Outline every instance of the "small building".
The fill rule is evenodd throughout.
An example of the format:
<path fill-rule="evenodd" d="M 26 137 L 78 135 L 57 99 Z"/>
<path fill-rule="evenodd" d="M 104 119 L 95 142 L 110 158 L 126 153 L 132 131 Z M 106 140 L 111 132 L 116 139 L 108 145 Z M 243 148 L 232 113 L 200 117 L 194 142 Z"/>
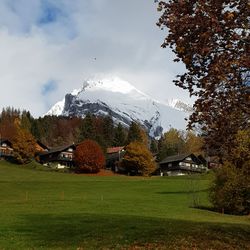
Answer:
<path fill-rule="evenodd" d="M 121 147 L 113 147 L 107 148 L 106 167 L 108 169 L 110 169 L 115 172 L 118 172 L 118 164 L 121 160 L 123 157 L 125 153 L 124 146 L 119 146 Z"/>
<path fill-rule="evenodd" d="M 63 168 L 70 167 L 74 166 L 73 155 L 76 148 L 75 144 L 70 144 L 72 145 L 67 145 L 50 149 L 49 151 L 40 153 L 39 156 L 40 161 L 42 164 L 46 164 L 53 163 L 57 165 L 57 168 Z"/>
<path fill-rule="evenodd" d="M 13 152 L 12 143 L 7 139 L 0 139 L 0 160 L 1 158 L 8 159 L 13 157 Z"/>
<path fill-rule="evenodd" d="M 196 173 L 201 173 L 206 171 L 207 169 L 205 165 L 193 154 L 180 154 L 182 155 L 178 155 L 170 156 L 166 158 L 159 163 L 159 170 L 161 175 L 182 175 Z"/>

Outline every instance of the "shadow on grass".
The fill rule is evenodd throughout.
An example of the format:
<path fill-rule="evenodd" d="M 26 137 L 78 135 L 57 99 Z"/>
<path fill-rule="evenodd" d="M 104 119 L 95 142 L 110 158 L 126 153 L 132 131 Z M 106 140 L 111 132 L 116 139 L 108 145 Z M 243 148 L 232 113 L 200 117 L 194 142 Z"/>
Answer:
<path fill-rule="evenodd" d="M 109 249 L 113 248 L 118 249 L 125 247 L 136 245 L 142 246 L 142 249 L 151 249 L 155 248 L 162 249 L 175 249 L 183 246 L 185 250 L 195 246 L 199 249 L 207 249 L 208 245 L 212 249 L 249 249 L 250 245 L 248 241 L 250 236 L 250 230 L 249 225 L 233 224 L 204 223 L 180 220 L 143 217 L 136 216 L 116 215 L 82 214 L 78 214 L 71 214 L 59 216 L 57 215 L 32 214 L 20 217 L 21 222 L 11 228 L 18 240 L 21 240 L 25 244 L 24 248 L 35 249 L 42 248 L 49 249 L 53 248 L 66 249 L 99 249 L 104 248 Z M 148 244 L 157 244 L 152 248 L 147 248 Z M 15 244 L 8 247 L 15 249 Z"/>
<path fill-rule="evenodd" d="M 209 191 L 209 188 L 205 188 L 207 189 L 194 190 L 190 191 L 191 190 L 182 191 L 184 190 L 178 191 L 169 191 L 155 192 L 158 194 L 162 194 L 166 195 L 171 194 L 187 194 L 200 193 Z"/>

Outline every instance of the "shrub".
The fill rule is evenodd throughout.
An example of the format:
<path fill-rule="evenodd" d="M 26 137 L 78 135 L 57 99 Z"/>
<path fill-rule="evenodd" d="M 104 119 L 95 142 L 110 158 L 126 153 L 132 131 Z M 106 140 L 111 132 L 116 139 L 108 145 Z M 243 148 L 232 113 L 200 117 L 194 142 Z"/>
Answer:
<path fill-rule="evenodd" d="M 95 141 L 87 139 L 77 146 L 75 151 L 74 160 L 76 164 L 76 172 L 95 173 L 99 172 L 102 167 L 103 169 L 103 167 L 105 163 L 105 158 L 101 148 Z"/>
<path fill-rule="evenodd" d="M 241 169 L 236 168 L 232 163 L 226 162 L 221 168 L 216 170 L 215 177 L 212 188 L 211 187 L 210 197 L 213 204 L 216 209 L 223 212 L 233 214 L 250 214 L 250 162 L 246 162 Z"/>
<path fill-rule="evenodd" d="M 236 214 L 250 214 L 250 129 L 238 131 L 234 141 L 234 146 L 231 151 L 230 155 L 228 155 L 227 160 L 224 164 L 222 168 L 218 169 L 215 174 L 215 179 L 213 185 L 211 189 L 210 197 L 212 202 L 217 209 L 223 210 L 227 213 Z"/>

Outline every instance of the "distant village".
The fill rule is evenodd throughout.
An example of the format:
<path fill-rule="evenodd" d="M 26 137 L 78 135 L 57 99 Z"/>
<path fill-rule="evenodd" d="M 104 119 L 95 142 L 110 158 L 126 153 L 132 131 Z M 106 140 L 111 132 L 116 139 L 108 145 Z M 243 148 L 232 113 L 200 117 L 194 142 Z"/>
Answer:
<path fill-rule="evenodd" d="M 201 137 L 191 132 L 183 132 L 172 128 L 158 139 L 150 138 L 142 126 L 134 122 L 127 128 L 123 128 L 121 124 L 115 125 L 110 117 L 94 117 L 89 114 L 84 118 L 47 117 L 35 119 L 26 111 L 22 112 L 10 108 L 2 111 L 0 122 L 1 135 L 0 140 L 0 159 L 17 162 L 19 158 L 30 158 L 19 162 L 23 164 L 32 160 L 37 162 L 46 168 L 57 171 L 61 170 L 70 172 L 78 170 L 79 161 L 76 161 L 77 150 L 86 140 L 90 140 L 96 143 L 103 153 L 105 161 L 100 168 L 116 173 L 130 175 L 154 175 L 163 176 L 193 174 L 206 172 L 210 169 L 218 166 L 218 163 L 212 158 L 207 156 L 204 151 Z M 145 170 L 147 163 L 138 163 L 140 157 L 147 160 L 149 164 L 153 164 L 147 172 Z M 69 137 L 72 139 L 74 131 L 77 131 L 79 138 L 73 143 L 69 143 Z M 100 155 L 95 156 L 96 149 L 93 149 L 94 152 L 86 151 L 82 153 L 86 156 L 90 154 L 94 159 Z M 136 146 L 137 142 L 139 146 L 135 153 L 129 151 L 129 145 Z M 47 132 L 42 130 L 46 130 L 44 123 L 48 127 Z M 32 149 L 29 149 L 29 144 L 32 144 Z M 29 156 L 26 151 L 32 151 Z M 80 172 L 85 172 L 82 166 Z M 46 133 L 51 134 L 48 139 Z M 140 152 L 143 147 L 145 151 Z M 82 161 L 86 161 L 83 156 Z M 92 163 L 83 163 L 89 165 Z M 68 127 L 68 131 L 64 130 Z M 50 145 L 46 144 L 50 141 Z"/>

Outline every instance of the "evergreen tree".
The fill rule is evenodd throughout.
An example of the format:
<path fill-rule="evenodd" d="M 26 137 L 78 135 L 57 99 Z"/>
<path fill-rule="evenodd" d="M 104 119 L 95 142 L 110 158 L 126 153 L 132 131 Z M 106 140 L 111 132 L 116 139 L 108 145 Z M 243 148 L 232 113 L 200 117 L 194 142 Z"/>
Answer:
<path fill-rule="evenodd" d="M 126 134 L 123 127 L 122 126 L 120 122 L 117 127 L 114 130 L 114 139 L 113 146 L 124 146 L 126 142 Z"/>
<path fill-rule="evenodd" d="M 103 118 L 103 137 L 105 142 L 107 146 L 112 146 L 114 138 L 114 125 L 113 120 L 111 116 L 107 116 Z"/>
<path fill-rule="evenodd" d="M 153 153 L 158 153 L 158 145 L 157 140 L 156 140 L 153 138 L 152 137 L 150 144 L 150 151 Z"/>
<path fill-rule="evenodd" d="M 128 144 L 135 141 L 141 142 L 143 141 L 141 129 L 139 125 L 135 122 L 132 122 L 130 125 L 128 133 L 127 141 L 127 145 Z"/>
<path fill-rule="evenodd" d="M 80 130 L 79 141 L 83 141 L 85 139 L 95 139 L 94 127 L 93 122 L 93 118 L 90 113 L 88 113 L 85 118 L 84 118 L 80 127 Z"/>

